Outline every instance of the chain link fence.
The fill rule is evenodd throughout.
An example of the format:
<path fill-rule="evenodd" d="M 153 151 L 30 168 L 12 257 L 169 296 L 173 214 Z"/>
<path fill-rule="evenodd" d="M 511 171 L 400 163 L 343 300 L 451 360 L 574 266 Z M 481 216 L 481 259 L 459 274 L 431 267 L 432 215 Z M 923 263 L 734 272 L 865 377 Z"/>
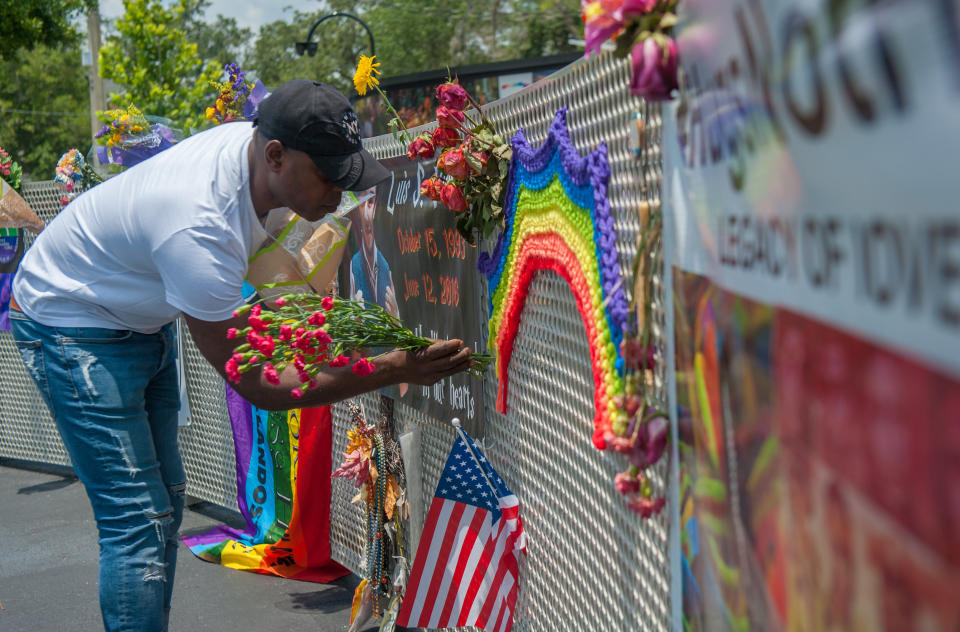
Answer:
<path fill-rule="evenodd" d="M 542 271 L 531 284 L 510 367 L 510 399 L 506 416 L 495 411 L 496 383 L 492 367 L 484 386 L 485 440 L 491 462 L 520 500 L 530 553 L 521 563 L 521 590 L 514 628 L 522 632 L 564 630 L 671 630 L 670 565 L 668 559 L 668 511 L 645 522 L 630 511 L 613 485 L 614 474 L 627 466 L 621 455 L 595 450 L 591 442 L 593 423 L 593 381 L 587 337 L 573 294 L 560 275 Z M 621 272 L 629 296 L 633 285 L 632 266 L 641 224 L 639 209 L 644 201 L 657 208 L 661 199 L 660 110 L 629 95 L 629 62 L 605 55 L 581 61 L 484 110 L 497 129 L 508 136 L 522 126 L 531 145 L 541 145 L 556 111 L 566 105 L 571 138 L 582 155 L 606 142 L 611 173 L 608 191 L 616 229 Z M 234 450 L 222 380 L 187 339 L 183 359 L 192 423 L 181 428 L 180 441 L 191 495 L 232 509 L 237 504 Z M 70 464 L 50 417 L 19 360 L 9 332 L 0 332 L 0 456 L 59 464 Z M 392 411 L 395 432 L 417 427 L 421 436 L 422 497 L 427 508 L 456 434 L 448 419 L 434 419 L 399 402 Z M 359 574 L 364 532 L 360 506 L 349 503 L 356 491 L 350 481 L 334 480 L 331 513 L 331 544 L 334 557 Z M 25 184 L 23 196 L 46 222 L 59 211 L 59 194 L 51 183 Z M 654 249 L 654 335 L 658 348 L 665 349 L 665 316 L 661 250 Z M 347 402 L 334 405 L 333 463 L 340 461 L 350 423 Z M 366 140 L 366 145 L 380 160 L 405 155 L 406 148 L 389 136 Z M 651 472 L 656 494 L 666 494 L 668 464 L 663 461 Z M 666 410 L 665 376 L 661 361 L 655 377 L 655 396 Z M 378 414 L 380 395 L 368 394 L 358 398 L 370 416 Z M 637 136 L 637 118 L 643 120 L 643 133 Z M 411 517 L 421 526 L 425 515 Z"/>

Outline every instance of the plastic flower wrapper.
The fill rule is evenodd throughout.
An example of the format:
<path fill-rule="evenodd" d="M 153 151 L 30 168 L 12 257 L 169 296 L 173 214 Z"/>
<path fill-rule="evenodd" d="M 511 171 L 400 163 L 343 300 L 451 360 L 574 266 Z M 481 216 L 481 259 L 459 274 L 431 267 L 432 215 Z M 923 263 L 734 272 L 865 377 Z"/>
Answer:
<path fill-rule="evenodd" d="M 218 125 L 224 123 L 243 120 L 253 120 L 256 116 L 259 103 L 270 94 L 259 79 L 252 83 L 246 83 L 245 78 L 246 73 L 235 63 L 229 63 L 224 66 L 224 71 L 227 75 L 226 81 L 211 81 L 210 83 L 217 91 L 217 97 L 213 106 L 207 108 L 205 114 L 206 119 L 212 121 Z"/>
<path fill-rule="evenodd" d="M 98 117 L 105 124 L 94 137 L 97 161 L 102 165 L 111 164 L 129 168 L 170 147 L 180 140 L 180 133 L 168 126 L 169 120 L 158 117 L 146 116 L 132 104 L 124 109 L 113 109 L 96 113 Z"/>
<path fill-rule="evenodd" d="M 313 294 L 289 294 L 275 299 L 275 311 L 263 310 L 263 301 L 237 309 L 235 316 L 247 314 L 248 327 L 228 330 L 227 337 L 239 341 L 225 367 L 228 379 L 236 384 L 244 373 L 259 370 L 270 384 L 279 384 L 281 371 L 291 366 L 296 369 L 301 385 L 290 392 L 294 398 L 300 398 L 308 389 L 317 387 L 316 376 L 328 367 L 336 368 L 350 366 L 354 373 L 362 377 L 373 373 L 375 366 L 365 355 L 369 349 L 378 348 L 418 351 L 431 345 L 435 341 L 417 335 L 402 325 L 400 321 L 376 304 Z M 467 371 L 479 377 L 489 364 L 490 356 L 485 354 L 473 354 L 474 365 Z"/>
<path fill-rule="evenodd" d="M 104 181 L 86 161 L 78 149 L 74 148 L 64 153 L 59 160 L 56 168 L 54 181 L 63 194 L 60 200 L 61 205 L 65 206 L 77 196 L 80 192 L 88 189 Z"/>
<path fill-rule="evenodd" d="M 29 204 L 19 195 L 18 191 L 21 181 L 21 167 L 13 159 L 5 149 L 0 148 L 0 229 L 13 229 L 26 228 L 35 233 L 41 232 L 44 227 L 44 223 L 31 208 Z"/>

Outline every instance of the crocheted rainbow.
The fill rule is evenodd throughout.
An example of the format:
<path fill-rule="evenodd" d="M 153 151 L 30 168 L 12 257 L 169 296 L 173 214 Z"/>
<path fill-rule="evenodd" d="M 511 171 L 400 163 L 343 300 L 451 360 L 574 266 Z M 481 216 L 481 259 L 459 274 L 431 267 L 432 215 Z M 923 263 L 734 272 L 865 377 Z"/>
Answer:
<path fill-rule="evenodd" d="M 571 142 L 566 123 L 566 107 L 557 112 L 546 141 L 539 149 L 531 148 L 520 129 L 511 140 L 514 153 L 510 168 L 505 209 L 505 228 L 491 253 L 481 255 L 478 267 L 487 277 L 490 294 L 489 347 L 496 356 L 495 366 L 499 384 L 497 409 L 505 414 L 507 408 L 508 372 L 515 338 L 531 281 L 542 270 L 554 271 L 565 279 L 574 293 L 590 346 L 593 369 L 595 411 L 593 441 L 600 450 L 605 448 L 604 433 L 611 429 L 613 416 L 617 413 L 612 397 L 622 390 L 623 364 L 619 349 L 628 315 L 627 303 L 622 287 L 607 189 L 610 174 L 606 146 L 602 143 L 587 156 L 581 157 Z"/>

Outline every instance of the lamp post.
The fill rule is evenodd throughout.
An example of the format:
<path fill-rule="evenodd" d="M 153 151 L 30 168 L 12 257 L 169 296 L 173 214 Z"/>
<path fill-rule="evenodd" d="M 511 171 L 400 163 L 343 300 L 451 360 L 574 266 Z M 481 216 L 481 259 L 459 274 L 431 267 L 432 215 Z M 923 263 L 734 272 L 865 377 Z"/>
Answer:
<path fill-rule="evenodd" d="M 329 19 L 337 17 L 342 17 L 354 20 L 360 24 L 366 31 L 370 40 L 371 56 L 375 56 L 374 38 L 371 30 L 367 24 L 360 18 L 352 14 L 338 11 L 321 17 L 312 25 L 304 42 L 295 42 L 295 49 L 297 54 L 301 56 L 305 53 L 312 57 L 316 55 L 318 46 L 316 42 L 310 42 L 315 31 L 320 24 Z"/>

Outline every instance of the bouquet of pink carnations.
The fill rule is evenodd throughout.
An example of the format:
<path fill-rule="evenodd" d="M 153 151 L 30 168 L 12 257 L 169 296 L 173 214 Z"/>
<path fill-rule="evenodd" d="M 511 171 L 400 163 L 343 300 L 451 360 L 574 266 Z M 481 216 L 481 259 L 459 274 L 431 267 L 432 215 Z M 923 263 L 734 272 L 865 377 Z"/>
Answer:
<path fill-rule="evenodd" d="M 262 301 L 236 310 L 235 316 L 247 314 L 248 326 L 242 329 L 230 329 L 226 337 L 240 341 L 225 366 L 228 379 L 234 383 L 239 382 L 243 373 L 259 369 L 268 382 L 279 385 L 281 371 L 292 365 L 297 371 L 302 385 L 291 390 L 292 397 L 301 398 L 306 390 L 317 386 L 316 377 L 321 370 L 352 365 L 352 371 L 361 376 L 371 375 L 375 366 L 366 355 L 369 349 L 383 348 L 416 351 L 430 346 L 435 341 L 417 335 L 378 305 L 361 301 L 308 294 L 290 294 L 275 299 L 275 310 L 264 310 Z M 474 365 L 467 371 L 480 377 L 492 358 L 486 354 L 473 354 Z"/>

